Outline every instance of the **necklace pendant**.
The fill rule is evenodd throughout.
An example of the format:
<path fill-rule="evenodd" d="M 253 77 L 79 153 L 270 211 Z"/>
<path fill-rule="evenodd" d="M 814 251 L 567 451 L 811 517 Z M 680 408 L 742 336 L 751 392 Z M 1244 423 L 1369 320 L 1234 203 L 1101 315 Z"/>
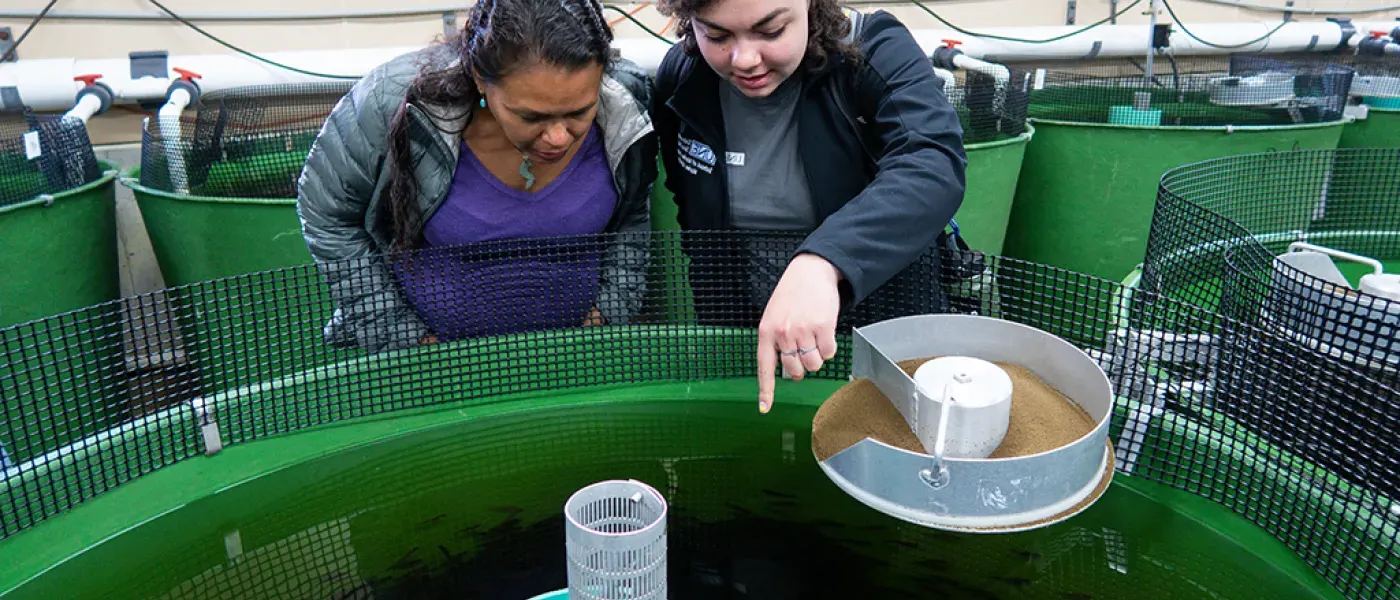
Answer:
<path fill-rule="evenodd" d="M 523 156 L 519 171 L 519 175 L 525 180 L 525 187 L 527 191 L 532 188 L 536 180 L 535 176 L 531 171 L 533 165 L 528 156 Z"/>

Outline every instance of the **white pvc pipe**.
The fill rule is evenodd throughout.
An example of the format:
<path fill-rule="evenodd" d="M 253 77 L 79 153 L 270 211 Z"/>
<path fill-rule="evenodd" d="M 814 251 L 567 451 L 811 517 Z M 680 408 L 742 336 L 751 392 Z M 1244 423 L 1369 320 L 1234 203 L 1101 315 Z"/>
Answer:
<path fill-rule="evenodd" d="M 98 111 L 102 108 L 102 99 L 92 93 L 86 93 L 81 96 L 77 104 L 64 115 L 64 118 L 75 118 L 85 123 Z"/>
<path fill-rule="evenodd" d="M 167 160 L 167 168 L 174 193 L 188 194 L 188 185 L 187 174 L 179 142 L 182 136 L 181 118 L 183 111 L 192 99 L 187 90 L 177 88 L 171 92 L 168 102 L 158 110 L 158 123 L 162 141 Z"/>
<path fill-rule="evenodd" d="M 32 59 L 0 64 L 0 87 L 11 86 L 18 88 L 23 102 L 37 111 L 68 110 L 81 84 L 73 80 L 76 75 L 94 73 L 104 75 L 100 81 L 112 88 L 115 102 L 163 99 L 171 79 L 167 77 L 149 77 L 133 80 L 126 75 L 131 71 L 128 58 L 112 59 Z M 200 75 L 198 82 L 202 91 L 208 93 L 249 85 L 278 84 L 335 81 L 331 79 L 291 71 L 236 54 L 211 54 L 207 55 L 178 55 L 167 58 L 168 67 L 188 69 Z M 414 46 L 261 53 L 262 57 L 282 64 L 317 73 L 358 77 L 398 56 L 421 49 Z M 635 62 L 650 73 L 655 73 L 669 46 L 656 38 L 620 38 L 613 44 L 622 57 Z"/>
<path fill-rule="evenodd" d="M 991 63 L 962 54 L 954 55 L 953 61 L 954 65 L 962 69 L 982 73 L 993 78 L 994 86 L 993 113 L 998 114 L 1003 114 L 1006 89 L 1009 83 L 1010 75 L 1009 69 L 1005 66 Z"/>
<path fill-rule="evenodd" d="M 191 22 L 217 22 L 308 21 L 357 19 L 397 18 L 445 14 L 468 10 L 467 3 L 434 6 L 412 6 L 396 8 L 382 8 L 361 10 L 319 11 L 292 12 L 288 11 L 207 12 L 180 12 L 180 17 Z M 44 18 L 54 20 L 143 21 L 174 21 L 169 15 L 158 10 L 132 11 L 60 10 L 48 11 Z M 37 9 L 0 9 L 0 19 L 29 20 L 38 16 L 41 11 Z"/>
<path fill-rule="evenodd" d="M 962 42 L 958 49 L 971 56 L 997 62 L 1082 59 L 1092 55 L 1098 57 L 1142 57 L 1148 51 L 1149 41 L 1146 25 L 1103 25 L 1064 39 L 1043 43 L 1014 42 L 966 35 L 947 29 L 915 29 L 910 31 L 916 41 L 929 52 L 943 44 L 942 39 L 955 39 Z M 1200 43 L 1175 26 L 1170 37 L 1170 45 L 1176 56 L 1215 55 L 1251 52 L 1276 53 L 1335 50 L 1342 42 L 1342 30 L 1337 24 L 1329 22 L 1290 22 L 1280 27 L 1278 21 L 1187 24 L 1188 28 L 1198 37 L 1217 45 L 1235 46 L 1261 38 L 1279 26 L 1279 29 L 1266 39 L 1236 48 L 1217 48 Z M 983 29 L 978 33 L 1029 40 L 1045 40 L 1082 29 L 1077 26 L 1046 26 L 1042 27 L 996 27 Z M 1356 22 L 1352 42 L 1372 29 L 1389 31 L 1397 24 L 1384 22 Z"/>
<path fill-rule="evenodd" d="M 130 80 L 129 59 L 30 59 L 0 64 L 0 87 L 15 86 L 24 103 L 39 111 L 69 110 L 81 85 L 72 78 L 77 75 L 98 72 L 113 90 L 116 102 L 162 99 L 170 80 L 163 77 Z M 1148 51 L 1144 25 L 1104 25 L 1066 39 L 1039 45 L 968 36 L 946 29 L 911 29 L 915 39 L 929 55 L 947 39 L 962 40 L 960 49 L 968 57 L 992 61 L 1079 59 L 1094 53 L 1101 57 L 1141 57 Z M 297 73 L 237 54 L 171 55 L 167 64 L 200 73 L 200 88 L 208 93 L 248 85 L 330 81 L 321 77 Z M 1176 28 L 1170 38 L 1175 56 L 1259 52 L 1291 52 L 1334 49 L 1341 43 L 1341 28 L 1330 22 L 1288 22 L 1267 40 L 1239 48 L 1214 48 L 1198 43 Z M 419 50 L 420 46 L 275 52 L 261 54 L 269 60 L 314 72 L 358 77 L 398 55 Z M 1190 24 L 1192 32 L 1210 42 L 1227 45 L 1239 44 L 1260 37 L 1278 26 L 1277 22 Z M 654 74 L 669 46 L 655 38 L 638 36 L 618 39 L 613 43 L 621 55 Z M 1074 26 L 989 28 L 982 33 L 1036 40 L 1078 31 Z M 1390 31 L 1396 23 L 1382 22 L 1357 22 L 1353 43 L 1372 29 Z"/>
<path fill-rule="evenodd" d="M 1239 0 L 1196 0 L 1196 1 L 1250 10 L 1310 15 L 1328 15 L 1365 14 L 1391 11 L 1400 9 L 1400 4 L 1392 3 L 1367 7 L 1345 8 L 1304 8 L 1282 5 L 1269 5 Z"/>
<path fill-rule="evenodd" d="M 935 75 L 941 79 L 943 84 L 944 97 L 951 101 L 956 88 L 956 75 L 951 71 L 935 66 L 934 69 Z"/>
<path fill-rule="evenodd" d="M 1002 65 L 991 63 L 962 54 L 956 55 L 953 61 L 956 66 L 960 68 L 985 74 L 994 78 L 998 89 L 1004 88 L 1009 81 L 1010 75 L 1008 68 Z"/>
<path fill-rule="evenodd" d="M 130 80 L 130 64 L 127 58 L 110 59 L 32 59 L 0 64 L 0 87 L 13 86 L 17 88 L 24 103 L 37 111 L 65 110 L 71 107 L 82 84 L 73 80 L 76 75 L 94 73 L 103 75 L 101 81 L 111 88 L 116 102 L 163 99 L 172 74 Z M 177 55 L 167 58 L 168 67 L 188 69 L 200 75 L 198 82 L 203 92 L 214 92 L 240 86 L 335 81 L 327 78 L 298 73 L 239 55 L 231 54 Z M 371 48 L 261 53 L 264 58 L 294 67 L 318 73 L 359 77 L 392 58 L 418 49 L 418 47 Z"/>

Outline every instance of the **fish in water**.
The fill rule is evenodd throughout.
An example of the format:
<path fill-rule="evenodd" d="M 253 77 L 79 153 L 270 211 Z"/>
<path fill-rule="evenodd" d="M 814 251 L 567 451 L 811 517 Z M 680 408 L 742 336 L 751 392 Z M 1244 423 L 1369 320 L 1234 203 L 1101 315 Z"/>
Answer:
<path fill-rule="evenodd" d="M 420 547 L 415 546 L 403 555 L 399 560 L 395 562 L 392 568 L 396 570 L 409 570 L 423 565 L 423 560 L 414 557 Z"/>
<path fill-rule="evenodd" d="M 330 597 L 333 600 L 366 600 L 374 598 L 374 593 L 369 583 L 363 583 L 347 591 L 339 591 Z"/>
<path fill-rule="evenodd" d="M 762 492 L 767 495 L 779 498 L 792 499 L 794 500 L 797 499 L 797 495 L 777 491 L 768 489 L 763 489 Z"/>
<path fill-rule="evenodd" d="M 922 559 L 915 563 L 915 566 L 934 571 L 946 571 L 949 565 L 948 561 L 940 559 Z"/>
<path fill-rule="evenodd" d="M 755 513 L 737 504 L 731 502 L 726 505 L 737 514 L 744 516 L 754 516 Z"/>
<path fill-rule="evenodd" d="M 1032 581 L 1026 578 L 1012 577 L 993 577 L 994 580 L 1001 583 L 1015 587 L 1025 587 L 1031 585 Z"/>
<path fill-rule="evenodd" d="M 1021 550 L 1014 551 L 1016 555 L 1024 559 L 1028 562 L 1033 562 L 1042 558 L 1042 555 L 1034 552 Z"/>

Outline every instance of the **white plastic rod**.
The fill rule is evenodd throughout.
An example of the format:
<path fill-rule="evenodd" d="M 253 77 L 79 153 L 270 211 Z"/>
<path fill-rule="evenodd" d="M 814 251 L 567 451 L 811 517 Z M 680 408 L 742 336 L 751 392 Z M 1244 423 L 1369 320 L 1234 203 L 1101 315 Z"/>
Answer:
<path fill-rule="evenodd" d="M 64 115 L 64 118 L 74 118 L 78 119 L 84 123 L 101 109 L 102 103 L 102 99 L 92 93 L 87 93 L 82 95 L 77 104 Z"/>
<path fill-rule="evenodd" d="M 935 75 L 941 79 L 943 83 L 943 90 L 945 97 L 951 101 L 956 88 L 956 75 L 951 71 L 935 66 L 934 69 Z"/>
<path fill-rule="evenodd" d="M 188 90 L 176 88 L 172 91 L 168 100 L 158 111 L 158 123 L 162 141 L 167 160 L 167 168 L 174 193 L 185 194 L 189 192 L 186 168 L 181 151 L 180 141 L 182 136 L 181 116 L 185 108 L 192 101 Z"/>

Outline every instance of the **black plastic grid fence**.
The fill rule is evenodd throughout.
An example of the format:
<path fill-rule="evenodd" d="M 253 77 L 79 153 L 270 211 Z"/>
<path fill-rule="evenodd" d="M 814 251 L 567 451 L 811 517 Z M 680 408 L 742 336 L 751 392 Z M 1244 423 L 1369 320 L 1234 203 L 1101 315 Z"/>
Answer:
<path fill-rule="evenodd" d="M 75 118 L 64 119 L 61 115 L 40 114 L 26 109 L 0 111 L 0 208 L 35 199 L 42 196 L 59 194 L 97 180 L 102 174 L 83 122 Z"/>
<path fill-rule="evenodd" d="M 1007 68 L 1005 75 L 963 70 L 946 72 L 943 76 L 952 76 L 951 82 L 945 81 L 944 93 L 957 112 L 963 132 L 963 140 L 965 144 L 985 143 L 1014 138 L 1025 133 L 1029 98 L 1027 91 L 1031 76 L 1029 72 L 1014 68 Z"/>
<path fill-rule="evenodd" d="M 1080 123 L 1180 126 L 1272 125 L 1331 122 L 1342 119 L 1353 74 L 1351 68 L 1314 60 L 1288 60 L 1273 56 L 1246 54 L 1180 57 L 1165 53 L 1155 57 L 1149 78 L 1145 57 L 1015 64 L 1029 74 L 1029 118 Z"/>
<path fill-rule="evenodd" d="M 1292 62 L 1310 62 L 1316 64 L 1331 64 L 1349 68 L 1355 71 L 1349 94 L 1353 97 L 1352 104 L 1365 103 L 1389 109 L 1400 108 L 1400 57 L 1392 55 L 1379 56 L 1356 53 L 1355 49 L 1348 48 L 1330 52 L 1316 53 L 1290 53 L 1275 55 L 1281 60 Z"/>
<path fill-rule="evenodd" d="M 352 81 L 249 86 L 212 93 L 202 97 L 193 107 L 194 117 L 181 117 L 178 127 L 164 127 L 158 115 L 148 118 L 143 129 L 140 184 L 157 190 L 188 195 L 228 198 L 295 198 L 297 181 L 311 147 L 330 112 L 350 88 Z"/>
<path fill-rule="evenodd" d="M 1331 249 L 1380 261 L 1380 268 L 1394 275 L 1400 262 L 1400 149 L 1345 149 L 1268 153 L 1218 159 L 1175 169 L 1163 176 L 1148 245 L 1142 287 L 1221 312 L 1290 340 L 1284 345 L 1261 344 L 1260 355 L 1291 352 L 1293 347 L 1308 347 L 1330 357 L 1331 362 L 1349 364 L 1391 387 L 1400 382 L 1400 302 L 1362 292 L 1354 287 L 1361 275 L 1373 272 L 1376 266 L 1325 252 Z M 1326 383 L 1304 382 L 1313 392 L 1307 403 L 1330 411 L 1345 402 L 1347 419 L 1297 422 L 1290 430 L 1263 423 L 1287 419 L 1269 397 L 1279 386 L 1267 372 L 1243 373 L 1221 382 L 1223 396 L 1236 391 L 1227 409 L 1245 423 L 1257 426 L 1278 443 L 1315 460 L 1356 483 L 1400 498 L 1400 460 L 1389 450 L 1400 442 L 1400 402 L 1383 394 L 1351 398 L 1326 388 Z"/>
<path fill-rule="evenodd" d="M 0 490 L 0 537 L 12 536 L 138 476 L 206 452 L 201 426 L 216 425 L 222 443 L 230 445 L 352 418 L 451 403 L 484 404 L 514 393 L 755 376 L 755 327 L 786 259 L 801 240 L 798 235 L 701 232 L 487 243 L 258 273 L 167 290 L 170 312 L 161 312 L 153 301 L 108 304 L 0 330 L 0 387 L 4 409 L 0 440 L 9 453 Z M 1034 326 L 1070 341 L 1099 358 L 1120 396 L 1111 434 L 1118 443 L 1120 470 L 1203 496 L 1232 510 L 1274 534 L 1342 591 L 1354 597 L 1381 597 L 1400 584 L 1400 538 L 1385 520 L 1392 500 L 1324 469 L 1310 456 L 1270 442 L 1303 423 L 1332 432 L 1314 442 L 1370 468 L 1383 464 L 1349 424 L 1369 418 L 1366 403 L 1396 404 L 1399 392 L 1335 358 L 1298 346 L 1266 329 L 1138 290 L 1122 305 L 1126 289 L 1115 283 L 1034 264 L 990 257 L 980 272 L 939 269 L 952 261 L 932 250 L 840 320 L 842 350 L 816 377 L 843 379 L 850 373 L 849 327 L 898 316 L 943 311 L 984 314 Z M 1276 417 L 1244 423 L 1219 406 L 1240 401 Z M 1196 332 L 1198 347 L 1162 337 L 1171 332 Z M 615 251 L 624 244 L 650 247 L 650 258 Z M 1267 392 L 1242 385 L 1220 388 L 1249 379 L 1267 378 Z M 608 320 L 603 325 L 583 325 L 594 308 Z M 127 338 L 131 330 L 147 332 L 144 345 Z M 1319 389 L 1338 402 L 1317 403 Z"/>

